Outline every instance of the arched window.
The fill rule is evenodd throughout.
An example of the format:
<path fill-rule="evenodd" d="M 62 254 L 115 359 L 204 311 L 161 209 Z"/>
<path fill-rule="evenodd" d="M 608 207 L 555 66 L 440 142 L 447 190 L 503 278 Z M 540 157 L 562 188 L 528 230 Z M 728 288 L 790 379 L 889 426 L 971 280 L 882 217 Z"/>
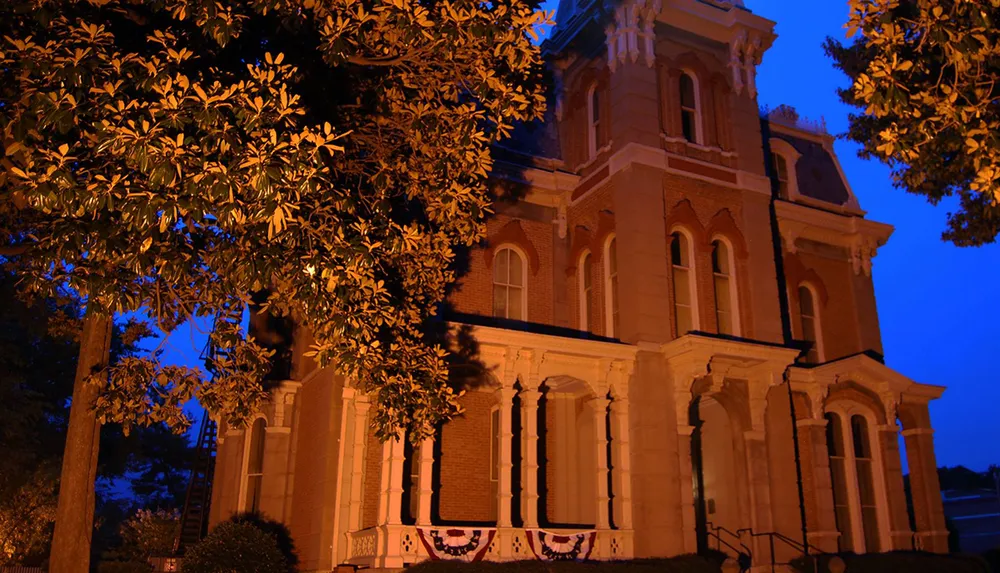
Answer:
<path fill-rule="evenodd" d="M 598 146 L 598 131 L 600 123 L 600 95 L 596 84 L 589 89 L 587 99 L 588 137 L 588 157 L 593 158 L 597 156 Z"/>
<path fill-rule="evenodd" d="M 672 274 L 674 290 L 674 319 L 678 337 L 688 332 L 697 328 L 697 312 L 694 265 L 690 239 L 685 233 L 677 231 L 672 234 L 671 249 Z"/>
<path fill-rule="evenodd" d="M 495 317 L 517 320 L 526 320 L 526 298 L 525 294 L 526 272 L 524 257 L 512 248 L 508 247 L 502 247 L 496 252 L 493 265 L 493 313 Z"/>
<path fill-rule="evenodd" d="M 789 197 L 789 189 L 790 183 L 788 163 L 785 157 L 779 153 L 772 152 L 771 157 L 774 170 L 774 176 L 777 180 L 780 197 Z"/>
<path fill-rule="evenodd" d="M 805 356 L 807 361 L 814 364 L 821 362 L 823 358 L 820 322 L 817 300 L 814 290 L 807 285 L 799 285 L 798 294 L 800 317 L 800 327 L 802 339 L 813 343 Z"/>
<path fill-rule="evenodd" d="M 694 143 L 700 143 L 701 139 L 700 112 L 697 97 L 698 93 L 696 81 L 690 73 L 684 72 L 679 79 L 679 94 L 681 113 L 681 124 L 684 137 L 687 141 Z"/>
<path fill-rule="evenodd" d="M 266 422 L 263 418 L 259 418 L 252 424 L 246 454 L 244 512 L 259 512 L 261 495 L 263 471 L 263 462 L 265 442 Z"/>
<path fill-rule="evenodd" d="M 839 550 L 860 553 L 881 551 L 881 541 L 878 500 L 879 496 L 875 478 L 877 474 L 872 446 L 871 424 L 865 415 L 850 412 L 857 411 L 855 406 L 836 412 L 829 412 L 824 415 L 827 421 L 827 437 L 837 528 L 840 533 Z"/>
<path fill-rule="evenodd" d="M 619 324 L 619 303 L 618 280 L 618 267 L 616 241 L 616 237 L 611 237 L 607 243 L 605 255 L 605 274 L 606 336 L 613 337 L 620 335 Z"/>
<path fill-rule="evenodd" d="M 867 421 L 864 416 L 856 414 L 851 417 L 851 428 L 854 450 L 854 461 L 858 487 L 860 511 L 865 547 L 868 552 L 879 551 L 878 514 L 875 490 L 873 464 L 870 435 Z"/>
<path fill-rule="evenodd" d="M 718 239 L 712 242 L 712 261 L 715 301 L 718 330 L 719 334 L 740 335 L 738 303 L 735 276 L 735 266 L 730 246 L 724 240 Z"/>
<path fill-rule="evenodd" d="M 843 436 L 843 427 L 840 415 L 833 413 L 826 413 L 825 417 L 827 421 L 826 429 L 834 503 L 836 526 L 840 533 L 839 544 L 839 549 L 846 552 L 853 551 L 853 531 L 847 482 L 846 463 L 846 455 Z"/>
<path fill-rule="evenodd" d="M 579 276 L 580 294 L 579 298 L 580 310 L 580 330 L 589 331 L 591 327 L 590 320 L 593 298 L 592 271 L 592 257 L 590 251 L 583 254 L 579 267 Z"/>

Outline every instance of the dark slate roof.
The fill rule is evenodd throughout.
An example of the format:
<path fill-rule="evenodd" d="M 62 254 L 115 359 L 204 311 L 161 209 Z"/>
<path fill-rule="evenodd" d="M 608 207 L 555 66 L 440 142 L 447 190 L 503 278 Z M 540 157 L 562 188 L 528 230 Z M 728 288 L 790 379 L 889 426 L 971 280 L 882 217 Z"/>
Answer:
<path fill-rule="evenodd" d="M 850 200 L 850 193 L 830 152 L 820 143 L 813 140 L 794 136 L 783 132 L 771 131 L 771 137 L 783 140 L 790 144 L 801 155 L 796 164 L 796 180 L 799 193 L 805 196 L 822 201 L 838 205 L 845 205 Z"/>

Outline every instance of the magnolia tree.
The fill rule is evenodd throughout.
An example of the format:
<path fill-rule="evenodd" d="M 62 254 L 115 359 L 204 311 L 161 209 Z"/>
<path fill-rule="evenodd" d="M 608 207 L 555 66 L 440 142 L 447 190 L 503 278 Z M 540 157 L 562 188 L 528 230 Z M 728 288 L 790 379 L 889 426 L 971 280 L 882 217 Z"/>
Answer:
<path fill-rule="evenodd" d="M 849 36 L 860 34 L 849 47 L 829 38 L 825 50 L 854 83 L 840 94 L 844 101 L 864 111 L 852 117 L 848 137 L 862 146 L 861 156 L 879 158 L 891 166 L 896 185 L 910 192 L 926 196 L 933 204 L 950 195 L 958 195 L 961 207 L 950 216 L 944 238 L 964 247 L 993 242 L 1000 230 L 1000 86 L 1000 0 L 850 0 Z"/>
<path fill-rule="evenodd" d="M 492 166 L 490 146 L 507 135 L 515 122 L 537 119 L 543 113 L 542 66 L 532 34 L 547 20 L 532 0 L 452 0 L 364 2 L 341 0 L 9 0 L 0 4 L 0 124 L 3 140 L 0 204 L 0 255 L 16 258 L 24 289 L 41 294 L 68 287 L 86 296 L 87 309 L 65 455 L 51 571 L 86 571 L 93 506 L 95 420 L 133 425 L 164 421 L 181 430 L 189 424 L 180 407 L 192 397 L 232 424 L 241 424 L 267 396 L 262 381 L 271 354 L 240 327 L 252 293 L 266 291 L 268 312 L 293 316 L 316 339 L 312 352 L 321 365 L 332 365 L 374 395 L 374 427 L 383 439 L 406 429 L 418 440 L 458 410 L 455 393 L 446 383 L 446 349 L 427 338 L 425 328 L 453 277 L 454 248 L 481 240 L 490 203 L 485 180 Z M 195 369 L 157 364 L 155 357 L 132 357 L 107 365 L 111 316 L 142 310 L 167 333 L 192 317 L 208 317 L 213 325 L 207 362 L 211 377 Z"/>

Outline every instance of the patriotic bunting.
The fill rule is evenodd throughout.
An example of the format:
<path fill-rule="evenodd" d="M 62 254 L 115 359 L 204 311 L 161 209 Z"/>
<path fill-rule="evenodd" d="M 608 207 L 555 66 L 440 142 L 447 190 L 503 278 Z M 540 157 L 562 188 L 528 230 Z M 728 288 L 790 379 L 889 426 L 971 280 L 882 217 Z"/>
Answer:
<path fill-rule="evenodd" d="M 496 529 L 437 529 L 417 527 L 419 537 L 431 560 L 451 560 L 467 562 L 474 562 L 482 560 L 489 548 L 496 533 Z"/>
<path fill-rule="evenodd" d="M 529 546 L 537 559 L 544 561 L 582 561 L 588 558 L 594 547 L 596 539 L 596 531 L 582 532 L 569 535 L 561 535 L 541 530 L 526 530 Z"/>

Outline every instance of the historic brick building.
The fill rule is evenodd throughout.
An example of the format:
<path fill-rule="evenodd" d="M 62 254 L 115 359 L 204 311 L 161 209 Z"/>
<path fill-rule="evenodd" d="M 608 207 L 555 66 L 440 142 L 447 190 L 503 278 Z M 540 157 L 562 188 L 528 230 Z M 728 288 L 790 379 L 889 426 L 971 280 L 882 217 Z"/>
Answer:
<path fill-rule="evenodd" d="M 488 559 L 530 558 L 579 551 L 600 559 L 676 555 L 709 547 L 752 555 L 755 566 L 799 554 L 803 541 L 820 550 L 884 551 L 915 546 L 943 552 L 947 543 L 927 404 L 944 389 L 914 382 L 884 365 L 872 278 L 872 258 L 893 229 L 865 218 L 838 164 L 830 134 L 784 110 L 761 116 L 756 99 L 756 66 L 774 39 L 773 23 L 750 12 L 737 0 L 630 0 L 605 6 L 594 0 L 561 0 L 554 33 L 544 46 L 557 80 L 550 121 L 524 129 L 499 152 L 495 176 L 501 187 L 528 189 L 517 204 L 501 203 L 489 226 L 489 243 L 471 254 L 470 268 L 452 299 L 460 323 L 471 324 L 490 377 L 462 398 L 465 413 L 419 447 L 376 441 L 367 427 L 368 400 L 333 370 L 318 370 L 303 356 L 308 336 L 296 336 L 292 372 L 250 428 L 221 428 L 211 518 L 253 508 L 289 524 L 306 571 L 327 571 L 342 563 L 391 568 L 426 558 L 430 550 L 483 551 Z M 913 532 L 903 491 L 898 433 L 903 432 L 912 483 Z"/>

